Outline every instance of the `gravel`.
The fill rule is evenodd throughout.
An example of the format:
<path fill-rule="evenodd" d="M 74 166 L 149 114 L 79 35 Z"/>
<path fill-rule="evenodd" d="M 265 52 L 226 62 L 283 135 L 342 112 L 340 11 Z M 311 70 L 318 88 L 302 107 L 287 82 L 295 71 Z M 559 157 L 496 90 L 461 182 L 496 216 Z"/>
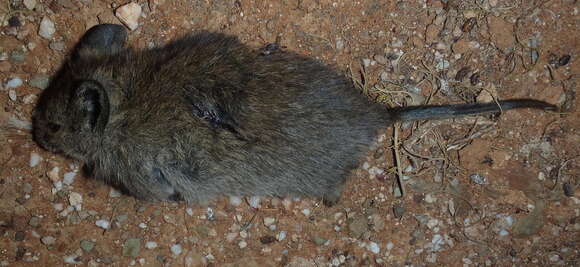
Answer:
<path fill-rule="evenodd" d="M 49 17 L 44 17 L 41 21 L 39 29 L 38 34 L 42 37 L 49 40 L 52 39 L 53 35 L 56 31 L 56 28 L 54 22 L 52 22 Z"/>
<path fill-rule="evenodd" d="M 40 162 L 42 159 L 38 153 L 34 152 L 33 152 L 31 153 L 30 154 L 30 160 L 28 166 L 30 166 L 32 168 L 36 167 Z"/>
<path fill-rule="evenodd" d="M 110 225 L 110 222 L 108 220 L 100 219 L 102 220 L 98 220 L 94 223 L 99 227 L 105 229 L 109 229 Z"/>
<path fill-rule="evenodd" d="M 51 246 L 55 244 L 57 239 L 52 236 L 45 236 L 41 238 L 41 242 L 45 245 L 47 246 Z"/>
<path fill-rule="evenodd" d="M 173 254 L 173 255 L 177 256 L 181 254 L 182 252 L 182 246 L 179 244 L 175 244 L 171 246 L 170 249 Z"/>
<path fill-rule="evenodd" d="M 19 77 L 15 77 L 11 79 L 6 83 L 5 88 L 10 89 L 18 88 L 19 87 L 23 85 L 23 81 Z"/>
<path fill-rule="evenodd" d="M 139 255 L 141 246 L 141 239 L 139 238 L 128 238 L 123 245 L 122 255 L 128 257 L 136 257 Z"/>
<path fill-rule="evenodd" d="M 158 248 L 156 247 L 158 246 L 156 242 L 152 241 L 148 241 L 147 243 L 146 241 L 145 248 L 150 249 Z"/>
<path fill-rule="evenodd" d="M 82 210 L 82 205 L 83 199 L 81 194 L 74 192 L 70 192 L 69 197 L 69 204 L 74 207 L 74 209 L 78 211 Z"/>
<path fill-rule="evenodd" d="M 89 240 L 81 240 L 80 245 L 81 249 L 86 252 L 88 252 L 92 251 L 95 245 L 95 243 Z"/>
<path fill-rule="evenodd" d="M 115 12 L 115 16 L 126 26 L 132 31 L 136 29 L 139 25 L 138 21 L 140 16 L 141 16 L 142 9 L 140 5 L 136 3 L 129 3 L 118 8 Z"/>
<path fill-rule="evenodd" d="M 43 90 L 47 88 L 49 84 L 50 80 L 50 78 L 48 75 L 42 74 L 38 74 L 34 76 L 28 81 L 28 83 L 29 85 L 36 88 Z"/>

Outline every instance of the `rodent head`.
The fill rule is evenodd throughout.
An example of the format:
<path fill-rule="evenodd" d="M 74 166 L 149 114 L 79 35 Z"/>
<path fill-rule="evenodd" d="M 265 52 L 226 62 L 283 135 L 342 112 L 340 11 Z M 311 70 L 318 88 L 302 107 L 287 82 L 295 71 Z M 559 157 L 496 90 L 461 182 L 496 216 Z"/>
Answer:
<path fill-rule="evenodd" d="M 70 157 L 82 160 L 87 158 L 91 152 L 98 147 L 109 120 L 110 106 L 108 93 L 103 84 L 111 86 L 110 82 L 98 81 L 95 75 L 81 74 L 86 62 L 97 60 L 115 55 L 123 49 L 127 36 L 126 30 L 121 25 L 101 24 L 92 28 L 82 37 L 75 50 L 72 57 L 63 67 L 53 80 L 50 85 L 42 94 L 33 114 L 33 135 L 36 142 L 44 148 L 52 152 L 62 153 Z"/>
<path fill-rule="evenodd" d="M 59 153 L 78 159 L 84 159 L 96 144 L 97 146 L 109 120 L 109 102 L 107 94 L 100 83 L 90 80 L 61 80 L 49 87 L 41 97 L 33 115 L 33 133 L 35 141 L 48 151 Z"/>

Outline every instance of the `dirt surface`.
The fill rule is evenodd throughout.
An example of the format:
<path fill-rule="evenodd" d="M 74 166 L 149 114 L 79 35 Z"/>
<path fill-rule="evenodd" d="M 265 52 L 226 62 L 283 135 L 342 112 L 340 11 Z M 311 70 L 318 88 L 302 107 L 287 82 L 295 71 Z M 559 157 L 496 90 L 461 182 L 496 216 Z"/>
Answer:
<path fill-rule="evenodd" d="M 98 23 L 121 23 L 114 13 L 128 1 L 70 0 L 1 0 L 0 9 L 0 266 L 61 266 L 71 264 L 98 266 L 429 266 L 441 265 L 488 266 L 578 266 L 580 258 L 580 143 L 578 101 L 579 2 L 572 0 L 533 1 L 457 0 L 386 1 L 382 0 L 340 1 L 323 0 L 245 1 L 176 1 L 164 0 L 136 1 L 142 10 L 128 41 L 135 47 L 156 47 L 194 30 L 220 31 L 236 35 L 244 42 L 258 48 L 277 41 L 289 50 L 320 59 L 352 77 L 361 92 L 388 106 L 471 102 L 523 97 L 536 98 L 563 106 L 563 114 L 526 110 L 510 111 L 498 116 L 405 124 L 385 131 L 352 175 L 339 204 L 327 208 L 314 199 L 226 198 L 208 204 L 146 203 L 121 195 L 106 185 L 80 175 L 81 164 L 43 151 L 33 142 L 27 128 L 38 94 L 86 29 Z M 405 188 L 402 198 L 397 185 L 397 165 L 402 171 Z"/>

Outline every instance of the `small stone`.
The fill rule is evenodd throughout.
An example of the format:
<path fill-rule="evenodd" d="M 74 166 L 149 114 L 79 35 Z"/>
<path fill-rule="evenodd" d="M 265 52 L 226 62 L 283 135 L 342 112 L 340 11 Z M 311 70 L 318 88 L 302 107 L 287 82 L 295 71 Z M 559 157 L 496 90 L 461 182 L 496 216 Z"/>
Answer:
<path fill-rule="evenodd" d="M 310 209 L 304 209 L 301 211 L 305 216 L 309 216 L 311 212 Z"/>
<path fill-rule="evenodd" d="M 14 50 L 10 55 L 10 59 L 12 63 L 18 64 L 22 64 L 25 60 L 26 54 L 22 51 L 18 50 Z"/>
<path fill-rule="evenodd" d="M 148 249 L 153 249 L 157 247 L 158 246 L 156 242 L 152 241 L 148 241 L 147 243 L 146 241 L 145 247 Z"/>
<path fill-rule="evenodd" d="M 38 153 L 32 151 L 29 163 L 30 168 L 31 167 L 35 167 L 40 163 L 41 159 L 42 159 Z"/>
<path fill-rule="evenodd" d="M 366 69 L 367 68 L 371 65 L 371 60 L 367 58 L 366 58 L 362 60 L 363 65 Z"/>
<path fill-rule="evenodd" d="M 59 174 L 60 168 L 58 167 L 54 167 L 52 170 L 47 173 L 47 175 L 53 183 L 55 183 L 59 181 Z"/>
<path fill-rule="evenodd" d="M 51 236 L 45 236 L 41 238 L 41 242 L 45 245 L 47 246 L 51 246 L 55 244 L 56 242 L 56 238 L 55 238 Z"/>
<path fill-rule="evenodd" d="M 328 240 L 318 236 L 314 236 L 313 235 L 312 240 L 315 244 L 320 246 L 325 244 Z"/>
<path fill-rule="evenodd" d="M 276 236 L 276 239 L 279 241 L 283 241 L 286 237 L 286 232 L 284 231 L 279 232 Z"/>
<path fill-rule="evenodd" d="M 79 265 L 77 264 L 82 264 L 82 261 L 80 261 L 80 257 L 78 255 L 74 254 L 70 255 L 68 255 L 64 257 L 63 258 L 64 262 L 68 264 Z"/>
<path fill-rule="evenodd" d="M 393 209 L 394 215 L 396 218 L 401 219 L 405 212 L 405 207 L 401 204 L 396 204 Z"/>
<path fill-rule="evenodd" d="M 230 196 L 229 199 L 229 204 L 233 206 L 238 206 L 242 203 L 242 199 L 240 197 L 236 196 Z"/>
<path fill-rule="evenodd" d="M 425 202 L 430 204 L 435 202 L 436 200 L 437 202 L 437 198 L 433 197 L 433 195 L 431 194 L 427 194 L 425 197 Z"/>
<path fill-rule="evenodd" d="M 389 62 L 387 58 L 383 55 L 380 55 L 378 54 L 374 56 L 374 60 L 380 64 L 385 65 L 387 65 Z"/>
<path fill-rule="evenodd" d="M 17 95 L 15 90 L 11 89 L 10 89 L 8 93 L 9 97 L 11 101 L 16 101 L 17 99 Z"/>
<path fill-rule="evenodd" d="M 39 74 L 34 76 L 28 81 L 28 83 L 29 85 L 36 88 L 43 90 L 47 88 L 49 84 L 50 80 L 49 76 L 43 74 Z"/>
<path fill-rule="evenodd" d="M 264 218 L 264 224 L 265 226 L 269 226 L 273 224 L 274 222 L 275 224 L 275 218 L 271 217 L 268 217 Z"/>
<path fill-rule="evenodd" d="M 139 25 L 138 22 L 139 18 L 141 15 L 142 9 L 140 5 L 132 2 L 130 3 L 122 6 L 118 8 L 115 12 L 115 14 L 120 21 L 131 30 L 135 30 Z"/>
<path fill-rule="evenodd" d="M 170 247 L 171 252 L 176 256 L 180 255 L 182 252 L 182 248 L 180 244 L 175 244 Z"/>
<path fill-rule="evenodd" d="M 448 69 L 450 65 L 449 61 L 448 61 L 444 59 L 440 59 L 437 64 L 436 67 L 439 70 L 443 70 Z"/>
<path fill-rule="evenodd" d="M 76 192 L 70 192 L 69 197 L 69 202 L 71 206 L 72 206 L 78 211 L 82 210 L 82 204 L 83 200 L 82 199 L 82 195 Z"/>
<path fill-rule="evenodd" d="M 64 51 L 65 47 L 65 46 L 64 42 L 60 41 L 53 41 L 49 43 L 49 48 L 56 51 Z"/>
<path fill-rule="evenodd" d="M 108 220 L 100 219 L 102 220 L 98 220 L 94 223 L 99 227 L 105 229 L 109 229 L 110 225 L 110 222 Z"/>
<path fill-rule="evenodd" d="M 38 34 L 42 37 L 49 40 L 51 39 L 53 35 L 56 31 L 55 25 L 54 24 L 49 18 L 45 16 L 42 20 L 40 24 L 39 30 Z"/>
<path fill-rule="evenodd" d="M 63 183 L 67 185 L 69 185 L 73 184 L 74 180 L 76 176 L 76 173 L 74 172 L 68 172 L 63 175 Z"/>
<path fill-rule="evenodd" d="M 21 231 L 17 231 L 14 236 L 14 240 L 19 242 L 24 240 L 26 235 L 25 236 L 25 232 Z"/>
<path fill-rule="evenodd" d="M 121 192 L 119 192 L 119 191 L 112 188 L 111 189 L 109 193 L 109 197 L 114 198 L 116 198 L 121 197 Z"/>
<path fill-rule="evenodd" d="M 342 39 L 338 39 L 337 41 L 336 39 L 336 49 L 340 51 L 344 49 L 344 41 Z"/>
<path fill-rule="evenodd" d="M 140 251 L 141 243 L 141 239 L 137 238 L 130 238 L 125 241 L 125 242 L 123 246 L 122 255 L 126 257 L 136 257 L 139 255 Z"/>
<path fill-rule="evenodd" d="M 30 10 L 33 10 L 35 7 L 37 3 L 36 0 L 24 0 L 23 3 L 26 8 Z"/>
<path fill-rule="evenodd" d="M 249 201 L 249 203 L 251 207 L 256 209 L 260 208 L 260 197 L 258 196 L 252 196 Z"/>
<path fill-rule="evenodd" d="M 242 250 L 244 248 L 247 247 L 247 242 L 243 240 L 239 242 L 238 245 Z"/>
<path fill-rule="evenodd" d="M 33 188 L 31 184 L 29 183 L 24 183 L 22 187 L 22 191 L 27 194 L 30 194 L 31 193 Z"/>
<path fill-rule="evenodd" d="M 81 240 L 80 245 L 81 249 L 86 252 L 91 252 L 95 245 L 95 243 L 89 240 Z"/>
<path fill-rule="evenodd" d="M 35 102 L 37 97 L 37 96 L 33 94 L 28 94 L 30 95 L 25 96 L 23 99 L 24 104 L 31 104 Z"/>
<path fill-rule="evenodd" d="M 23 81 L 18 77 L 15 77 L 11 79 L 6 83 L 5 88 L 10 89 L 18 88 L 19 87 L 23 85 Z"/>
<path fill-rule="evenodd" d="M 378 254 L 380 252 L 380 248 L 377 243 L 373 242 L 369 242 L 366 247 L 367 249 L 375 254 Z"/>
<path fill-rule="evenodd" d="M 39 226 L 40 224 L 40 222 L 41 218 L 36 216 L 32 216 L 34 217 L 31 217 L 28 223 L 31 227 L 35 227 L 35 228 Z"/>
<path fill-rule="evenodd" d="M 476 184 L 480 185 L 484 185 L 487 184 L 487 178 L 481 175 L 476 173 L 477 174 L 474 174 L 470 175 L 470 179 Z"/>

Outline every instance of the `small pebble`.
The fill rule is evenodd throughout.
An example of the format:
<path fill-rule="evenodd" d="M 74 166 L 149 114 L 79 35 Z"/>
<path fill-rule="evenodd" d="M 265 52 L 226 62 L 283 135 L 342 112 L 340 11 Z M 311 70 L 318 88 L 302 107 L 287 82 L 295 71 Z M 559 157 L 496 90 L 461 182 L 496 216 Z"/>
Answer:
<path fill-rule="evenodd" d="M 139 223 L 138 226 L 139 228 L 143 229 L 147 228 L 147 224 L 143 223 Z"/>
<path fill-rule="evenodd" d="M 487 184 L 487 178 L 479 174 L 473 174 L 469 176 L 473 183 L 480 185 L 484 185 Z"/>
<path fill-rule="evenodd" d="M 115 12 L 115 16 L 126 26 L 131 30 L 135 30 L 139 25 L 138 22 L 139 18 L 141 15 L 142 9 L 140 5 L 136 3 L 131 2 L 118 8 Z"/>
<path fill-rule="evenodd" d="M 251 207 L 256 209 L 260 208 L 260 197 L 256 196 L 252 196 L 249 200 L 249 203 Z"/>
<path fill-rule="evenodd" d="M 44 245 L 49 246 L 54 245 L 56 242 L 56 238 L 55 238 L 51 236 L 45 236 L 41 238 L 41 241 Z"/>
<path fill-rule="evenodd" d="M 11 89 L 10 89 L 8 93 L 8 95 L 11 101 L 16 101 L 17 99 L 17 95 L 15 90 Z"/>
<path fill-rule="evenodd" d="M 79 256 L 75 254 L 71 255 L 70 255 L 63 257 L 64 262 L 70 264 L 79 265 L 77 264 L 82 264 L 82 263 Z"/>
<path fill-rule="evenodd" d="M 145 247 L 148 249 L 153 249 L 158 247 L 156 246 L 158 246 L 156 242 L 152 241 L 148 241 L 147 243 L 146 241 Z"/>
<path fill-rule="evenodd" d="M 90 252 L 94 247 L 95 243 L 89 240 L 81 240 L 80 245 L 81 249 L 86 252 Z"/>
<path fill-rule="evenodd" d="M 119 191 L 112 188 L 111 189 L 109 193 L 109 197 L 114 198 L 116 198 L 121 197 L 121 192 L 119 192 Z"/>
<path fill-rule="evenodd" d="M 339 50 L 339 51 L 344 49 L 344 41 L 342 39 L 338 39 L 336 42 L 336 49 Z"/>
<path fill-rule="evenodd" d="M 26 8 L 30 10 L 33 10 L 35 7 L 37 3 L 36 0 L 23 0 L 23 3 Z"/>
<path fill-rule="evenodd" d="M 102 220 L 98 220 L 94 223 L 99 227 L 105 229 L 109 229 L 110 225 L 110 222 L 108 220 L 100 219 Z"/>
<path fill-rule="evenodd" d="M 377 243 L 373 242 L 369 242 L 366 247 L 367 249 L 375 254 L 378 254 L 380 252 L 380 248 Z"/>
<path fill-rule="evenodd" d="M 47 17 L 43 17 L 42 21 L 41 21 L 38 34 L 42 37 L 50 40 L 55 32 L 56 32 L 56 29 L 54 23 Z"/>
<path fill-rule="evenodd" d="M 19 87 L 23 85 L 23 80 L 18 77 L 16 77 L 11 79 L 6 83 L 5 87 L 8 89 L 18 88 Z"/>
<path fill-rule="evenodd" d="M 47 175 L 53 183 L 55 183 L 60 180 L 59 178 L 59 174 L 60 168 L 58 167 L 54 167 L 52 170 L 47 173 Z"/>
<path fill-rule="evenodd" d="M 21 231 L 17 231 L 14 236 L 14 240 L 20 242 L 18 241 L 22 241 L 24 240 L 26 235 L 25 236 L 25 232 Z"/>
<path fill-rule="evenodd" d="M 509 235 L 509 232 L 506 230 L 501 230 L 499 233 L 500 236 L 505 236 Z"/>
<path fill-rule="evenodd" d="M 286 237 L 286 232 L 284 231 L 279 232 L 276 236 L 276 239 L 279 241 L 283 241 Z"/>
<path fill-rule="evenodd" d="M 273 224 L 274 222 L 275 224 L 275 218 L 271 217 L 268 217 L 264 218 L 264 224 L 265 226 L 269 226 Z"/>
<path fill-rule="evenodd" d="M 69 197 L 69 201 L 70 205 L 74 207 L 74 209 L 78 211 L 82 210 L 82 201 L 83 203 L 82 195 L 76 192 L 70 192 Z"/>
<path fill-rule="evenodd" d="M 65 46 L 64 42 L 60 41 L 54 41 L 49 43 L 49 48 L 56 51 L 64 51 L 65 47 Z"/>
<path fill-rule="evenodd" d="M 63 175 L 63 183 L 67 185 L 69 185 L 73 184 L 74 180 L 76 176 L 76 173 L 74 172 L 68 172 Z"/>
<path fill-rule="evenodd" d="M 230 196 L 229 199 L 229 204 L 233 206 L 238 206 L 242 203 L 242 199 L 240 197 L 236 196 Z"/>
<path fill-rule="evenodd" d="M 243 240 L 238 243 L 239 247 L 243 249 L 243 248 L 247 247 L 247 242 Z"/>
<path fill-rule="evenodd" d="M 182 252 L 182 248 L 180 244 L 175 244 L 173 245 L 172 245 L 170 249 L 172 253 L 176 256 L 180 255 Z"/>
<path fill-rule="evenodd" d="M 57 211 L 62 211 L 64 209 L 64 205 L 61 203 L 55 203 L 54 205 L 53 203 L 53 208 Z"/>
<path fill-rule="evenodd" d="M 43 90 L 47 88 L 49 84 L 50 80 L 49 76 L 43 74 L 39 74 L 34 76 L 28 81 L 28 83 L 29 85 L 36 88 Z"/>
<path fill-rule="evenodd" d="M 141 246 L 141 239 L 139 238 L 128 238 L 123 245 L 122 255 L 125 256 L 132 257 L 136 257 L 139 255 Z"/>
<path fill-rule="evenodd" d="M 309 216 L 311 212 L 310 209 L 304 209 L 301 211 L 305 216 Z"/>
<path fill-rule="evenodd" d="M 41 159 L 40 155 L 37 153 L 32 151 L 29 163 L 30 168 L 31 167 L 35 167 L 40 163 Z"/>
<path fill-rule="evenodd" d="M 435 202 L 438 199 L 432 196 L 434 195 L 430 194 L 427 194 L 425 197 L 425 202 L 430 204 Z"/>

